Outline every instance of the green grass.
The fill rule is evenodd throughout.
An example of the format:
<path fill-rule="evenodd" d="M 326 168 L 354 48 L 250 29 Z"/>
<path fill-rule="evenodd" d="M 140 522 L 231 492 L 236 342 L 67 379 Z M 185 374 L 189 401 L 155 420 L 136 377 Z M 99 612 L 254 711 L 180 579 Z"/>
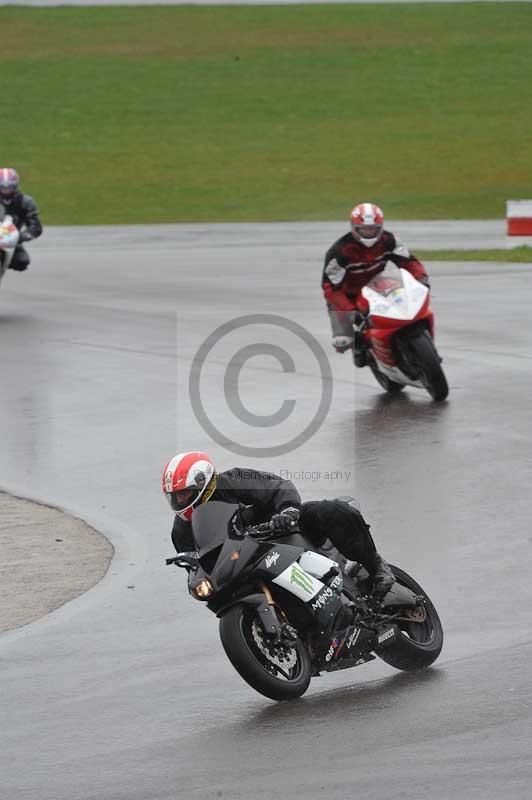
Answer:
<path fill-rule="evenodd" d="M 503 218 L 506 198 L 529 198 L 532 191 L 532 94 L 529 74 L 532 52 L 532 3 L 421 5 L 346 5 L 266 7 L 1 8 L 3 97 L 1 160 L 20 171 L 26 191 L 36 196 L 47 224 L 344 219 L 355 202 L 372 200 L 382 205 L 389 219 Z"/>
<path fill-rule="evenodd" d="M 508 249 L 486 250 L 416 250 L 415 255 L 423 261 L 466 261 L 520 263 L 528 263 L 532 264 L 532 247 L 523 246 Z"/>

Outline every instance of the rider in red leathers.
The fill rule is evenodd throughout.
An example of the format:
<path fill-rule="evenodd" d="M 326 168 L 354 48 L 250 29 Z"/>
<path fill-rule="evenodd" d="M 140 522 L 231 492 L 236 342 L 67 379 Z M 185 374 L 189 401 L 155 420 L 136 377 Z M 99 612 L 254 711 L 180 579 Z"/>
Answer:
<path fill-rule="evenodd" d="M 356 206 L 351 213 L 351 230 L 335 242 L 326 252 L 322 283 L 331 323 L 333 337 L 332 342 L 337 352 L 342 353 L 352 348 L 355 365 L 361 367 L 366 365 L 366 354 L 363 337 L 357 334 L 352 326 L 359 326 L 363 319 L 357 307 L 360 291 L 374 276 L 383 270 L 389 260 L 408 271 L 419 281 L 429 286 L 428 276 L 422 263 L 390 232 L 383 229 L 383 213 L 379 207 L 371 203 L 363 203 Z"/>

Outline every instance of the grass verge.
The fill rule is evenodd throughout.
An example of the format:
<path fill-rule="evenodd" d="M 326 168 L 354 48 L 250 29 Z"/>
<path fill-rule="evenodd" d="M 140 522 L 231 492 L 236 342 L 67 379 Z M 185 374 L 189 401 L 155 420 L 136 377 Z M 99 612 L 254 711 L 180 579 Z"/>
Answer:
<path fill-rule="evenodd" d="M 449 4 L 186 7 L 1 8 L 3 76 L 2 164 L 16 166 L 23 177 L 25 190 L 36 197 L 47 224 L 344 219 L 353 203 L 370 199 L 382 205 L 389 219 L 503 218 L 506 199 L 528 197 L 532 187 L 530 60 L 532 3 L 468 3 Z"/>
<path fill-rule="evenodd" d="M 528 263 L 532 264 L 532 247 L 524 246 L 508 249 L 482 250 L 415 250 L 415 255 L 423 261 L 467 261 L 490 262 L 519 263 Z"/>

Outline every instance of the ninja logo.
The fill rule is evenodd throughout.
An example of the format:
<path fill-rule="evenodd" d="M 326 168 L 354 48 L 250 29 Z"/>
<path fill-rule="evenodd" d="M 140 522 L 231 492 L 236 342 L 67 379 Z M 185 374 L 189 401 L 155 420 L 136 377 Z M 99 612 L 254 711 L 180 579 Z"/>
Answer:
<path fill-rule="evenodd" d="M 275 565 L 279 558 L 280 558 L 280 554 L 275 551 L 271 553 L 265 558 L 265 564 L 267 568 L 270 568 Z"/>

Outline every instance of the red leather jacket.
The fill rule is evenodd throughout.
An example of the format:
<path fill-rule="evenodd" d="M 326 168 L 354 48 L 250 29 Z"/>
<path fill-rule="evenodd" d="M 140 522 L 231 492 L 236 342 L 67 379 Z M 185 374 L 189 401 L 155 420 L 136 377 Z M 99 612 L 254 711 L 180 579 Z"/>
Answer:
<path fill-rule="evenodd" d="M 427 280 L 428 276 L 422 263 L 389 231 L 383 231 L 382 235 L 374 245 L 368 248 L 355 240 L 350 232 L 338 239 L 326 253 L 322 282 L 322 286 L 326 300 L 339 314 L 355 310 L 357 298 L 362 288 L 377 274 L 383 270 L 389 260 L 398 266 L 407 270 L 417 279 L 423 278 Z"/>

